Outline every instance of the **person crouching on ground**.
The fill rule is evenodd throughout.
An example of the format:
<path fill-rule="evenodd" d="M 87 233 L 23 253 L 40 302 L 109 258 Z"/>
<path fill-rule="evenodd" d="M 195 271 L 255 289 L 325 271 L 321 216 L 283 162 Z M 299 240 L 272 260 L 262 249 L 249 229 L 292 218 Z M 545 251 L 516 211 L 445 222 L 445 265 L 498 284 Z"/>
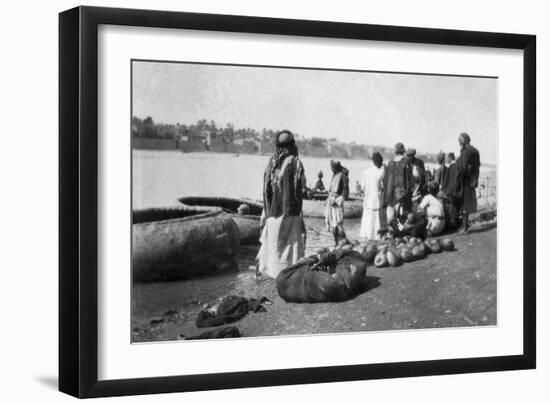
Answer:
<path fill-rule="evenodd" d="M 260 238 L 261 246 L 257 258 L 257 276 L 264 275 L 271 278 L 276 278 L 280 271 L 296 262 L 305 255 L 305 249 L 306 233 L 302 215 L 302 203 L 306 185 L 306 181 L 303 166 L 298 157 L 298 153 L 293 134 L 287 130 L 277 133 L 275 143 L 276 149 L 273 155 L 269 160 L 264 173 L 263 200 L 264 206 L 261 219 L 262 232 Z"/>
<path fill-rule="evenodd" d="M 382 182 L 384 175 L 383 159 L 380 153 L 374 152 L 372 156 L 373 165 L 364 171 L 361 184 L 361 189 L 364 195 L 363 206 L 363 212 L 360 233 L 360 238 L 375 239 L 379 239 L 379 230 L 386 226 L 385 221 L 385 210 L 381 209 L 382 203 L 381 204 Z"/>
<path fill-rule="evenodd" d="M 428 236 L 436 236 L 442 233 L 445 227 L 445 212 L 443 203 L 434 196 L 437 189 L 436 185 L 432 183 L 428 186 L 429 193 L 424 196 L 418 206 L 418 212 L 422 213 L 426 216 L 427 222 L 426 228 Z"/>
<path fill-rule="evenodd" d="M 339 243 L 348 241 L 345 233 L 343 224 L 344 218 L 344 202 L 347 198 L 349 194 L 349 185 L 342 166 L 340 162 L 331 160 L 331 168 L 333 175 L 329 189 L 329 193 L 325 209 L 325 221 L 328 231 L 332 233 L 336 247 Z"/>
<path fill-rule="evenodd" d="M 389 233 L 395 237 L 402 237 L 406 235 L 423 239 L 425 239 L 427 235 L 426 227 L 427 221 L 424 215 L 415 215 L 413 212 L 409 211 L 405 202 L 406 198 L 406 191 L 399 187 L 395 192 L 395 199 L 397 202 L 394 206 L 394 215 L 392 220 L 389 224 L 387 231 Z"/>

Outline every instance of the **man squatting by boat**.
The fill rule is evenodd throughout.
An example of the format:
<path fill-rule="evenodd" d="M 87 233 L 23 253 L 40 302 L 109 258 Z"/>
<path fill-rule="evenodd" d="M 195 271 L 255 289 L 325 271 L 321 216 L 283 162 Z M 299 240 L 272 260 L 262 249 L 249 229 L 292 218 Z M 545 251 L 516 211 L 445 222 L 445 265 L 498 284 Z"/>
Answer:
<path fill-rule="evenodd" d="M 467 233 L 469 228 L 469 215 L 477 210 L 476 189 L 478 185 L 480 162 L 479 152 L 470 144 L 471 140 L 467 132 L 459 135 L 460 158 L 454 163 L 454 153 L 447 153 L 448 166 L 444 165 L 445 155 L 438 154 L 439 167 L 433 177 L 427 177 L 423 161 L 416 157 L 415 149 L 409 149 L 406 156 L 405 146 L 401 143 L 395 144 L 395 155 L 385 166 L 380 153 L 372 153 L 373 166 L 364 171 L 361 186 L 364 197 L 360 237 L 377 240 L 386 235 L 408 235 L 421 238 L 438 235 L 457 228 L 459 212 L 463 221 L 459 233 Z M 305 255 L 306 230 L 302 215 L 302 203 L 307 191 L 304 169 L 298 157 L 298 151 L 292 132 L 285 130 L 276 135 L 276 151 L 268 162 L 264 175 L 264 207 L 261 220 L 262 225 L 261 246 L 258 255 L 258 273 L 274 278 L 286 267 L 295 263 Z M 325 211 L 325 223 L 337 246 L 348 242 L 344 228 L 344 210 L 349 191 L 348 171 L 337 161 L 331 161 L 333 176 L 329 187 Z"/>

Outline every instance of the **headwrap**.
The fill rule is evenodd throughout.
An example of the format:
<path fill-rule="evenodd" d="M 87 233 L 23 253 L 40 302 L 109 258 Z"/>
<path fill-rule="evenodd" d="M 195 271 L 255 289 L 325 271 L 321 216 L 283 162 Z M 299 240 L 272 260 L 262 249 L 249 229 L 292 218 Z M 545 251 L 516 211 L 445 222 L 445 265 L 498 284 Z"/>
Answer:
<path fill-rule="evenodd" d="M 399 142 L 395 144 L 395 153 L 398 154 L 403 154 L 405 152 L 405 148 L 403 144 L 404 143 Z"/>
<path fill-rule="evenodd" d="M 330 163 L 331 167 L 336 169 L 337 173 L 338 172 L 342 170 L 342 166 L 340 162 L 340 161 L 331 160 Z"/>
<path fill-rule="evenodd" d="M 371 157 L 372 160 L 376 167 L 381 167 L 383 160 L 382 155 L 378 152 L 374 152 Z"/>
<path fill-rule="evenodd" d="M 277 175 L 277 171 L 281 168 L 282 164 L 287 157 L 291 155 L 297 157 L 298 155 L 298 150 L 295 144 L 294 134 L 287 130 L 283 130 L 276 135 L 275 142 L 276 149 L 271 159 L 268 173 L 271 184 L 275 185 L 279 185 L 281 177 Z M 296 173 L 296 181 L 299 181 L 301 172 Z"/>
<path fill-rule="evenodd" d="M 464 133 L 461 133 L 459 137 L 459 141 L 463 141 L 461 142 L 465 144 L 470 144 L 470 140 L 471 141 L 470 137 L 467 133 L 463 132 Z"/>

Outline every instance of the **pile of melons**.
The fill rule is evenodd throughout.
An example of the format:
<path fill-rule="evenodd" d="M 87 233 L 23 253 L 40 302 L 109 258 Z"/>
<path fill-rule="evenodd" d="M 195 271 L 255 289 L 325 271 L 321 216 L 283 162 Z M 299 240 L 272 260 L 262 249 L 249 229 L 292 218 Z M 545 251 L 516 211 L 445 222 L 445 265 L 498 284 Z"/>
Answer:
<path fill-rule="evenodd" d="M 437 254 L 446 251 L 452 251 L 455 249 L 453 240 L 449 238 L 439 239 L 429 239 L 423 240 L 419 238 L 406 236 L 404 237 L 389 238 L 380 241 L 370 240 L 363 244 L 355 247 L 362 255 L 365 260 L 369 263 L 374 263 L 376 267 L 398 266 L 405 262 L 409 262 L 425 258 L 427 255 L 432 253 Z"/>

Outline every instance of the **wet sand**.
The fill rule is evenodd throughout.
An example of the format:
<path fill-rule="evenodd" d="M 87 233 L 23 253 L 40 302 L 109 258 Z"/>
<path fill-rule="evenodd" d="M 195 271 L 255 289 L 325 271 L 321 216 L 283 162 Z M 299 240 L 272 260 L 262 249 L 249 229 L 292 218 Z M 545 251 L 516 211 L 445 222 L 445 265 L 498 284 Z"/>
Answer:
<path fill-rule="evenodd" d="M 424 259 L 393 268 L 378 268 L 368 265 L 366 291 L 352 300 L 338 303 L 300 304 L 286 303 L 277 294 L 274 280 L 257 281 L 252 267 L 258 246 L 243 246 L 237 256 L 240 272 L 179 282 L 143 284 L 133 284 L 133 309 L 132 342 L 142 342 L 181 339 L 196 335 L 211 328 L 197 328 L 193 322 L 203 305 L 232 294 L 252 298 L 267 297 L 274 304 L 265 306 L 268 312 L 252 313 L 234 323 L 244 337 L 288 335 L 426 328 L 495 325 L 497 316 L 497 276 L 496 251 L 497 233 L 495 220 L 474 227 L 469 235 L 462 236 L 450 235 L 455 241 L 456 251 L 430 255 Z M 319 247 L 332 245 L 330 236 L 323 228 L 323 220 L 307 218 L 306 223 L 308 231 L 308 255 Z M 361 219 L 345 221 L 349 239 L 356 239 Z"/>

